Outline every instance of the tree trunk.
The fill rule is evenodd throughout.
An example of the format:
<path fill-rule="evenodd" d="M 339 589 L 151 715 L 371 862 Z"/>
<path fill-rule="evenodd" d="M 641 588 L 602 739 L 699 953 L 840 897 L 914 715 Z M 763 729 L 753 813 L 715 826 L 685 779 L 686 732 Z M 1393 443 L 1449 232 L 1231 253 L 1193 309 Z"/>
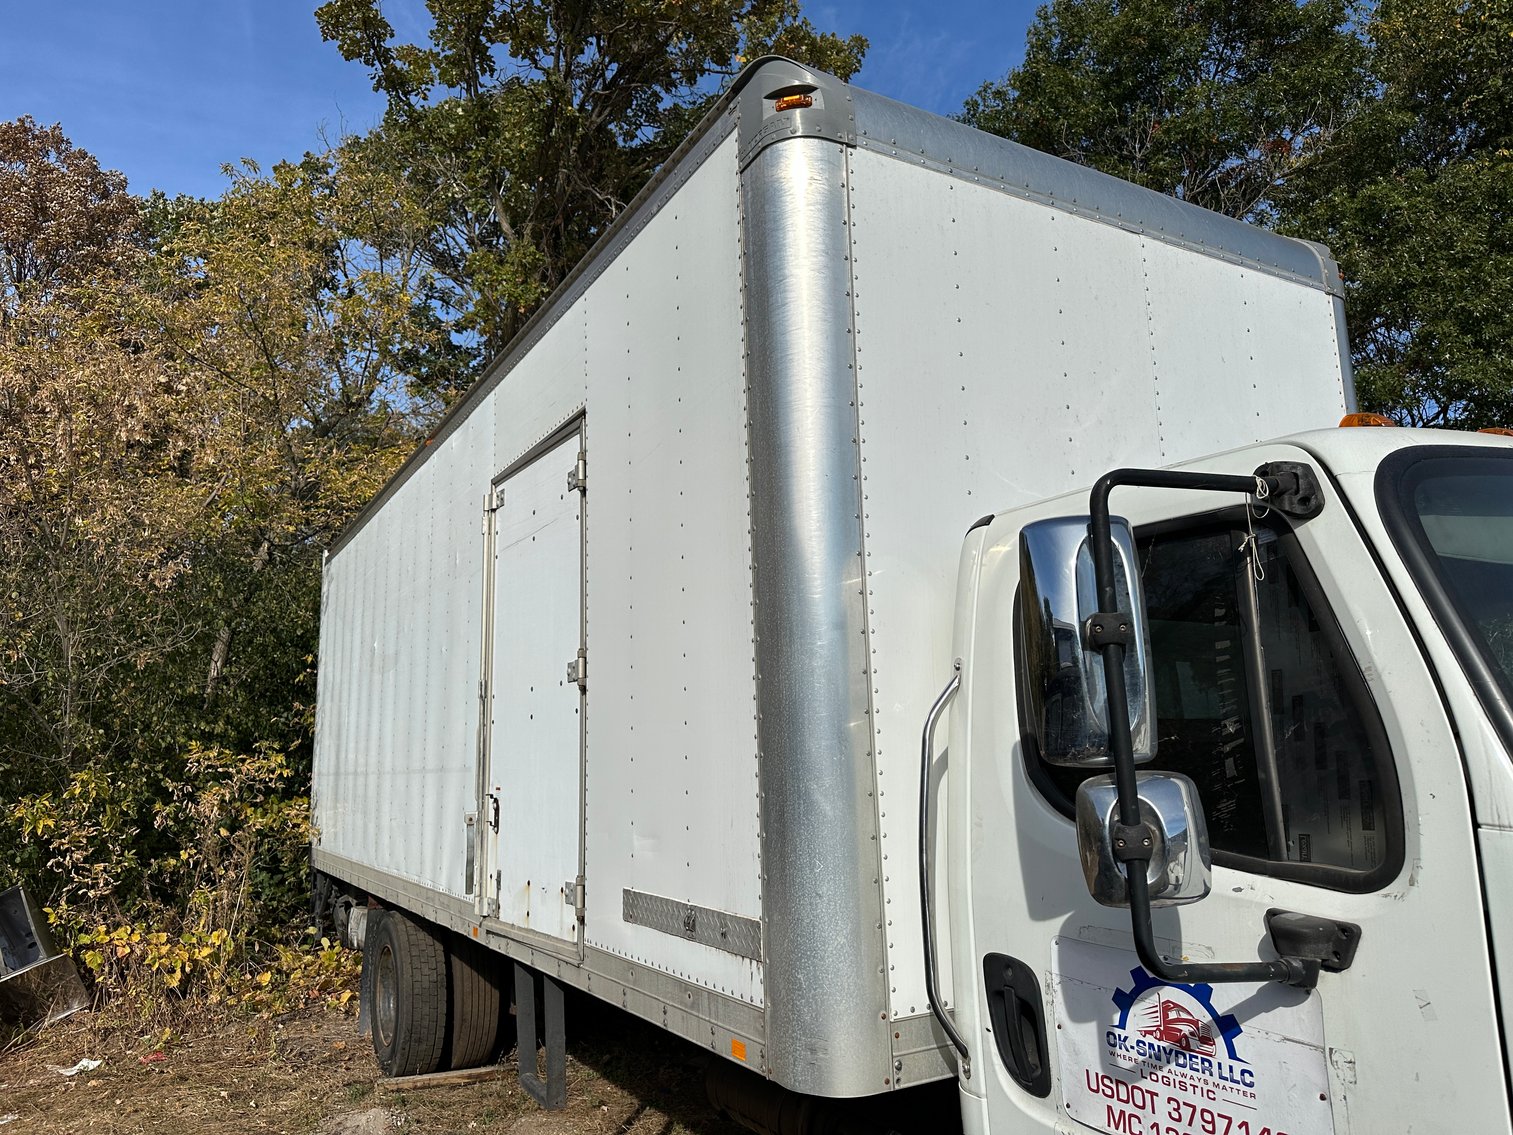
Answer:
<path fill-rule="evenodd" d="M 205 691 L 205 707 L 207 711 L 211 706 L 228 658 L 233 635 L 232 618 L 235 612 L 233 608 L 219 630 L 216 642 L 213 648 L 207 676 Z M 264 567 L 269 557 L 270 545 L 268 540 L 264 538 L 252 562 L 252 571 L 254 575 Z"/>

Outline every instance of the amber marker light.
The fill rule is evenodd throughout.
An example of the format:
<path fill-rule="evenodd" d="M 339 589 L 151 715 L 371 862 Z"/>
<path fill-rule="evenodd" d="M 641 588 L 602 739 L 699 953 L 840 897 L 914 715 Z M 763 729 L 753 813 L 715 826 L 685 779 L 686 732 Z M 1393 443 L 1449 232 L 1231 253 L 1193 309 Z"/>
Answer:
<path fill-rule="evenodd" d="M 1487 434 L 1513 437 L 1513 428 L 1501 427 L 1488 427 L 1477 430 L 1477 432 Z"/>
<path fill-rule="evenodd" d="M 798 109 L 804 109 L 812 107 L 814 103 L 813 95 L 800 93 L 787 95 L 777 98 L 774 103 L 774 109 L 779 112 Z"/>
<path fill-rule="evenodd" d="M 1358 412 L 1344 415 L 1339 423 L 1340 427 L 1395 427 L 1399 424 L 1384 415 L 1366 412 Z"/>

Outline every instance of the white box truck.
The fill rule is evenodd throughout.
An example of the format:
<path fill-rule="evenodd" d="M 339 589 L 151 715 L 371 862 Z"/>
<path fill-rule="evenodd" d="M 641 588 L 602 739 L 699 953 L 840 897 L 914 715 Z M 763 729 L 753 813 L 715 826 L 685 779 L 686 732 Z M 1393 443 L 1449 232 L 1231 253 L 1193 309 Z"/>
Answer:
<path fill-rule="evenodd" d="M 954 1077 L 966 1131 L 1243 1135 L 1510 1131 L 1505 1000 L 1513 972 L 1513 438 L 1335 426 L 1354 409 L 1338 269 L 1321 247 L 1261 231 L 860 90 L 783 59 L 753 64 L 523 332 L 329 552 L 324 572 L 314 790 L 316 891 L 366 953 L 364 1010 L 386 1069 L 419 1073 L 487 1056 L 513 997 L 524 1053 L 535 1053 L 541 1000 L 548 1071 L 524 1058 L 521 1075 L 548 1105 L 562 1097 L 562 988 L 585 990 L 711 1050 L 723 1104 L 757 1127 L 786 1093 L 845 1102 Z"/>

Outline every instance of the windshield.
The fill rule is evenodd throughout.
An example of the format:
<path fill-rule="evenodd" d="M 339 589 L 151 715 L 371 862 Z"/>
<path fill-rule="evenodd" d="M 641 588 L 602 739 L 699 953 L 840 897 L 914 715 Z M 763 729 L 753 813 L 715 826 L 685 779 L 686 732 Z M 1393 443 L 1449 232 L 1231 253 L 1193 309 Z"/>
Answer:
<path fill-rule="evenodd" d="M 1502 451 L 1477 448 L 1436 447 L 1421 451 L 1403 450 L 1383 465 L 1377 488 L 1406 559 L 1413 567 L 1436 616 L 1461 654 L 1482 699 L 1500 703 L 1504 715 L 1513 690 L 1513 449 Z"/>
<path fill-rule="evenodd" d="M 1513 468 L 1506 472 L 1460 475 L 1446 471 L 1429 474 L 1414 487 L 1413 504 L 1442 574 L 1464 616 L 1480 634 L 1505 680 L 1513 671 Z"/>

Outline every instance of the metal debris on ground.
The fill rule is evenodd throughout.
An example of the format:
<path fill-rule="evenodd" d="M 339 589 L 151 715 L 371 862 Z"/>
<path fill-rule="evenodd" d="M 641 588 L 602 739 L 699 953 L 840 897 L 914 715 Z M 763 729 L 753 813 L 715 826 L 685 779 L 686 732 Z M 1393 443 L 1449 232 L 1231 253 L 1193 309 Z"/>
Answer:
<path fill-rule="evenodd" d="M 0 1023 L 23 1027 L 54 1022 L 88 1006 L 89 1000 L 72 959 L 54 948 L 44 917 L 21 886 L 16 886 L 0 893 Z"/>

